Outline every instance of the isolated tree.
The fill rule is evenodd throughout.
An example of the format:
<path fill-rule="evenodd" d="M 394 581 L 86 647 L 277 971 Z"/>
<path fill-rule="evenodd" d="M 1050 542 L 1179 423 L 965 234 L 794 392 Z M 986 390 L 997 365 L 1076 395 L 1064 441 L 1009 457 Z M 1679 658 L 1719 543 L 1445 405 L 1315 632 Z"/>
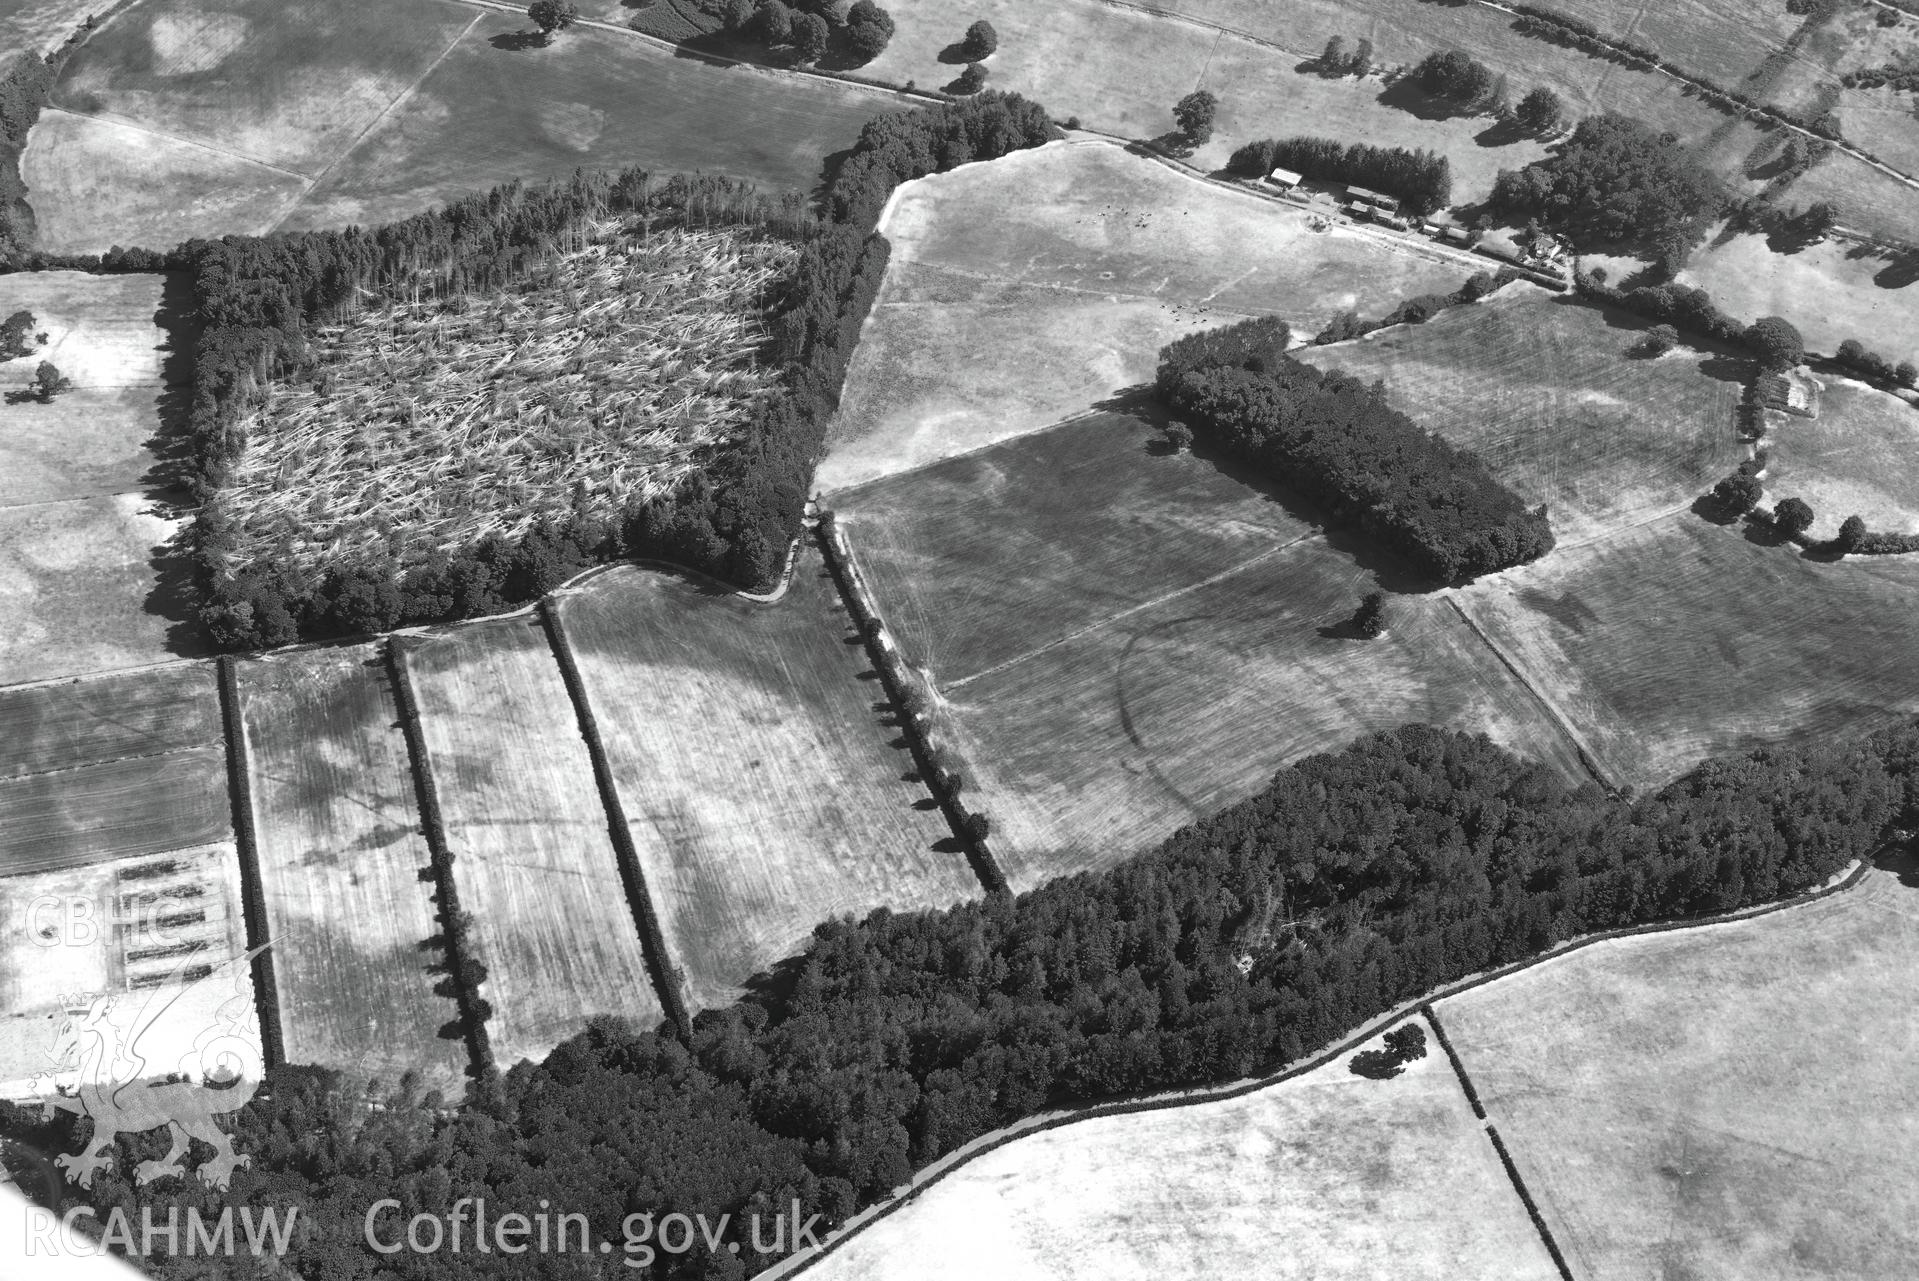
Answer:
<path fill-rule="evenodd" d="M 1634 348 L 1635 352 L 1643 356 L 1654 357 L 1664 354 L 1678 345 L 1680 338 L 1676 329 L 1672 325 L 1661 323 L 1646 331 Z"/>
<path fill-rule="evenodd" d="M 34 335 L 36 320 L 30 311 L 20 310 L 8 317 L 0 327 L 0 359 L 12 359 L 30 354 L 37 345 Z M 39 335 L 39 342 L 45 342 L 45 335 Z"/>
<path fill-rule="evenodd" d="M 1421 87 L 1429 93 L 1466 106 L 1476 106 L 1488 98 L 1494 89 L 1495 77 L 1489 68 L 1460 50 L 1430 53 L 1416 68 L 1414 73 Z"/>
<path fill-rule="evenodd" d="M 35 393 L 42 402 L 49 402 L 57 395 L 70 389 L 73 383 L 50 361 L 41 361 L 37 367 L 34 386 Z"/>
<path fill-rule="evenodd" d="M 1329 38 L 1323 50 L 1319 63 L 1323 72 L 1330 74 L 1340 74 L 1346 65 L 1345 43 L 1342 36 L 1334 35 Z"/>
<path fill-rule="evenodd" d="M 987 69 L 980 62 L 972 62 L 965 67 L 954 83 L 954 92 L 964 95 L 976 93 L 983 87 L 988 75 Z"/>
<path fill-rule="evenodd" d="M 847 11 L 845 27 L 848 43 L 863 61 L 869 61 L 884 50 L 894 34 L 895 25 L 891 15 L 872 0 L 857 0 Z"/>
<path fill-rule="evenodd" d="M 1813 203 L 1793 220 L 1792 227 L 1795 232 L 1809 239 L 1816 239 L 1824 236 L 1839 224 L 1837 210 L 1828 200 Z"/>
<path fill-rule="evenodd" d="M 549 40 L 555 32 L 565 30 L 576 22 L 579 15 L 573 0 L 533 0 L 527 10 L 527 15 L 541 31 L 543 40 Z"/>
<path fill-rule="evenodd" d="M 798 12 L 792 19 L 791 39 L 800 62 L 815 63 L 826 54 L 830 41 L 830 28 L 826 20 L 818 14 L 810 12 Z"/>
<path fill-rule="evenodd" d="M 754 33 L 769 46 L 783 45 L 789 41 L 792 31 L 792 12 L 782 0 L 761 0 L 753 19 Z"/>
<path fill-rule="evenodd" d="M 1796 497 L 1789 497 L 1776 504 L 1773 515 L 1774 525 L 1789 537 L 1797 537 L 1805 533 L 1814 522 L 1815 514 L 1808 503 Z"/>
<path fill-rule="evenodd" d="M 1557 129 L 1563 121 L 1564 111 L 1563 102 L 1552 89 L 1540 85 L 1527 93 L 1518 103 L 1514 117 L 1517 124 L 1529 134 L 1544 135 Z"/>
<path fill-rule="evenodd" d="M 996 30 L 988 21 L 981 19 L 972 23 L 966 30 L 961 47 L 962 55 L 970 62 L 978 62 L 996 52 L 998 42 Z"/>
<path fill-rule="evenodd" d="M 1408 1023 L 1388 1033 L 1384 1039 L 1385 1048 L 1396 1060 L 1403 1063 L 1425 1057 L 1427 1052 L 1425 1031 L 1418 1023 Z"/>
<path fill-rule="evenodd" d="M 1168 422 L 1163 432 L 1164 437 L 1175 451 L 1190 449 L 1194 438 L 1191 428 L 1184 422 L 1175 420 Z"/>
<path fill-rule="evenodd" d="M 1900 361 L 1895 368 L 1894 375 L 1896 381 L 1901 387 L 1912 388 L 1919 385 L 1919 365 L 1910 360 Z"/>
<path fill-rule="evenodd" d="M 1376 638 L 1385 632 L 1388 623 L 1385 598 L 1382 593 L 1375 591 L 1364 596 L 1352 619 L 1353 625 L 1360 635 L 1369 638 Z"/>
<path fill-rule="evenodd" d="M 1374 46 L 1369 39 L 1361 38 L 1356 43 L 1354 52 L 1347 63 L 1347 68 L 1353 75 L 1366 76 L 1373 68 Z"/>
<path fill-rule="evenodd" d="M 1210 139 L 1219 104 L 1216 95 L 1206 90 L 1196 90 L 1180 99 L 1175 105 L 1173 114 L 1181 132 L 1193 146 L 1202 145 Z"/>
<path fill-rule="evenodd" d="M 1862 517 L 1855 514 L 1848 517 L 1842 523 L 1834 542 L 1835 549 L 1843 553 L 1857 552 L 1865 543 L 1868 531 Z"/>
<path fill-rule="evenodd" d="M 1801 363 L 1804 357 L 1803 339 L 1796 327 L 1782 317 L 1768 316 L 1755 321 L 1744 333 L 1743 342 L 1760 361 L 1763 367 L 1770 370 L 1783 370 Z"/>
<path fill-rule="evenodd" d="M 1712 489 L 1712 499 L 1730 516 L 1741 516 L 1753 509 L 1763 496 L 1763 487 L 1757 477 L 1736 473 L 1723 478 Z"/>

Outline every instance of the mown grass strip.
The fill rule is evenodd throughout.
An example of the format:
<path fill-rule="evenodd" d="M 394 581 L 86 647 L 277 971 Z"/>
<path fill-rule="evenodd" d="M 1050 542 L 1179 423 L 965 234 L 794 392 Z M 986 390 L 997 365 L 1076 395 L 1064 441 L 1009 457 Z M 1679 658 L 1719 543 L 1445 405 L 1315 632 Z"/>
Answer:
<path fill-rule="evenodd" d="M 691 1017 L 685 1002 L 679 968 L 671 961 L 655 906 L 648 890 L 628 820 L 591 705 L 560 618 L 549 597 L 540 600 L 538 610 L 589 754 L 628 902 L 640 932 L 645 958 L 663 1008 L 683 1039 L 691 1036 Z"/>

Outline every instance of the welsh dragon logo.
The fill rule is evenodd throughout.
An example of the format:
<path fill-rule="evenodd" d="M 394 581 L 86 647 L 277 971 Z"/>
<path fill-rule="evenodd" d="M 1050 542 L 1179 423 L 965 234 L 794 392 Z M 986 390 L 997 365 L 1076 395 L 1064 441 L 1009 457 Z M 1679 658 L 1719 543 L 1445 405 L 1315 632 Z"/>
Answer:
<path fill-rule="evenodd" d="M 90 1187 L 95 1170 L 111 1166 L 116 1135 L 169 1127 L 173 1144 L 164 1159 L 142 1161 L 134 1171 L 139 1184 L 185 1173 L 181 1161 L 193 1138 L 208 1144 L 216 1154 L 198 1167 L 198 1177 L 209 1187 L 226 1190 L 236 1168 L 250 1164 L 250 1158 L 234 1153 L 230 1138 L 215 1122 L 216 1116 L 237 1111 L 253 1097 L 261 1082 L 264 1058 L 258 1033 L 248 1020 L 254 1009 L 249 963 L 265 946 L 218 966 L 192 982 L 159 987 L 137 1011 L 125 995 L 75 996 L 61 1001 L 65 1013 L 49 1053 L 55 1068 L 32 1082 L 49 1120 L 56 1109 L 92 1119 L 93 1135 L 80 1152 L 55 1156 L 55 1164 L 79 1187 Z M 165 1039 L 178 1046 L 183 997 L 221 981 L 231 984 L 235 994 L 223 1003 L 175 1066 L 151 1063 L 146 1055 L 160 1053 L 153 1033 L 173 1010 Z M 77 1079 L 63 1086 L 56 1078 L 77 1071 Z"/>

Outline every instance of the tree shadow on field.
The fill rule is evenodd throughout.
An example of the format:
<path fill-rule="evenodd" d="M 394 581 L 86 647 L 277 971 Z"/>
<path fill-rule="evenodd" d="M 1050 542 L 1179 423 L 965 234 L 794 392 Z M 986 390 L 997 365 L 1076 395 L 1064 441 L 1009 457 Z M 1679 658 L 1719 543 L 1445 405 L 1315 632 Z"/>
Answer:
<path fill-rule="evenodd" d="M 942 64 L 956 66 L 963 66 L 972 60 L 966 56 L 964 41 L 955 41 L 941 50 L 937 56 L 937 60 Z"/>
<path fill-rule="evenodd" d="M 1897 877 L 1901 885 L 1907 888 L 1919 889 L 1919 842 L 1908 840 L 1902 843 L 1888 847 L 1874 858 L 1874 866 Z"/>
<path fill-rule="evenodd" d="M 495 49 L 510 52 L 517 52 L 546 47 L 547 38 L 539 31 L 516 31 L 493 35 L 488 42 Z"/>
<path fill-rule="evenodd" d="M 1368 539 L 1331 521 L 1327 512 L 1309 499 L 1265 476 L 1247 464 L 1218 452 L 1202 440 L 1195 439 L 1189 451 L 1191 456 L 1225 476 L 1266 497 L 1294 519 L 1317 528 L 1329 546 L 1351 558 L 1355 565 L 1373 575 L 1382 591 L 1414 595 L 1436 591 L 1446 585 L 1416 571 Z M 1148 384 L 1139 384 L 1089 406 L 1094 410 L 1132 417 L 1154 436 L 1162 433 L 1171 417 Z M 1152 453 L 1149 437 L 1142 441 L 1142 451 Z"/>
<path fill-rule="evenodd" d="M 186 520 L 194 510 L 188 486 L 192 467 L 190 420 L 197 349 L 201 335 L 189 272 L 167 272 L 153 323 L 164 335 L 154 435 L 145 443 L 155 462 L 141 478 L 148 514 L 171 520 Z M 197 571 L 189 525 L 182 525 L 170 538 L 150 550 L 148 564 L 155 578 L 143 605 L 145 613 L 168 620 L 165 642 L 168 652 L 184 657 L 203 657 L 212 650 L 198 617 Z"/>
<path fill-rule="evenodd" d="M 1412 78 L 1406 77 L 1395 81 L 1380 93 L 1376 100 L 1380 105 L 1400 110 L 1426 121 L 1444 121 L 1471 114 L 1469 110 L 1425 92 Z"/>
<path fill-rule="evenodd" d="M 1874 275 L 1873 282 L 1877 287 L 1888 290 L 1905 288 L 1919 281 L 1919 252 L 1907 252 L 1893 257 L 1887 265 Z"/>
<path fill-rule="evenodd" d="M 1496 118 L 1492 124 L 1475 135 L 1474 142 L 1482 148 L 1496 148 L 1515 144 L 1525 140 L 1528 136 L 1526 132 L 1515 120 L 1508 118 Z"/>
<path fill-rule="evenodd" d="M 826 213 L 825 204 L 840 171 L 853 154 L 854 148 L 850 146 L 825 155 L 822 165 L 821 178 L 809 194 L 816 212 Z"/>

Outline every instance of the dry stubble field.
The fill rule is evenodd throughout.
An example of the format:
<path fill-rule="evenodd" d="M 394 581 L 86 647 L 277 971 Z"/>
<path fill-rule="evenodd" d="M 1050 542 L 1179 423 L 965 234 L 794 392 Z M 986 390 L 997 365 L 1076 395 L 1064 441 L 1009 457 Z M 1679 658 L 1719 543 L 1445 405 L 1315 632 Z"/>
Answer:
<path fill-rule="evenodd" d="M 1911 661 L 1913 627 L 1919 623 L 1919 561 L 1910 556 L 1854 557 L 1835 563 L 1808 558 L 1792 545 L 1767 546 L 1689 513 L 1679 513 L 1458 590 L 1456 599 L 1498 647 L 1580 732 L 1612 779 L 1645 787 L 1669 781 L 1705 757 L 1822 733 L 1861 730 L 1919 711 L 1919 673 Z"/>
<path fill-rule="evenodd" d="M 560 673 L 538 619 L 518 617 L 454 629 L 408 649 L 406 661 L 416 693 L 431 768 L 435 777 L 462 908 L 471 914 L 478 953 L 490 972 L 481 990 L 496 1010 L 487 1027 L 501 1065 L 540 1058 L 598 1013 L 621 1014 L 649 1031 L 663 1016 L 642 951 L 638 927 L 626 898 L 588 753 Z"/>
<path fill-rule="evenodd" d="M 1593 1281 L 1660 1276 L 1715 1281 L 1770 1281 L 1774 1278 L 1885 1278 L 1905 1274 L 1919 1238 L 1919 1114 L 1909 1070 L 1919 1045 L 1909 997 L 1919 973 L 1919 878 L 1909 855 L 1896 870 L 1875 870 L 1854 890 L 1759 919 L 1604 943 L 1439 1004 L 1450 1036 L 1576 1276 Z"/>
<path fill-rule="evenodd" d="M 963 853 L 950 850 L 950 830 L 914 773 L 911 755 L 889 743 L 898 738 L 877 682 L 860 676 L 870 669 L 816 548 L 804 543 L 789 588 L 776 604 L 754 603 L 702 582 L 654 571 L 626 570 L 601 576 L 563 598 L 561 617 L 590 698 L 670 951 L 687 973 L 689 1006 L 718 1006 L 735 997 L 743 980 L 800 951 L 816 923 L 840 914 L 946 906 L 982 893 Z"/>
<path fill-rule="evenodd" d="M 259 864 L 288 1060 L 364 1071 L 390 1080 L 412 1067 L 440 1087 L 457 1083 L 467 1062 L 462 1038 L 441 1036 L 441 1028 L 459 1015 L 454 1001 L 432 992 L 444 954 L 430 941 L 440 936 L 431 871 L 398 711 L 379 645 L 291 651 L 241 665 L 238 677 L 248 750 Z"/>
<path fill-rule="evenodd" d="M 1299 355 L 1320 368 L 1344 370 L 1367 381 L 1384 379 L 1390 404 L 1455 443 L 1473 450 L 1528 504 L 1546 503 L 1560 550 L 1666 512 L 1682 510 L 1746 456 L 1737 434 L 1736 409 L 1750 362 L 1742 358 L 1682 346 L 1652 360 L 1627 355 L 1647 324 L 1629 313 L 1586 305 L 1521 282 L 1477 304 L 1449 309 L 1422 325 L 1395 326 L 1356 341 L 1304 349 Z"/>
<path fill-rule="evenodd" d="M 969 1163 L 900 1210 L 847 1242 L 809 1272 L 823 1281 L 874 1281 L 909 1276 L 925 1281 L 991 1276 L 1011 1281 L 1251 1277 L 1330 1281 L 1451 1281 L 1548 1281 L 1556 1271 L 1442 1054 L 1436 1047 L 1396 1078 L 1379 1082 L 1350 1074 L 1347 1057 L 1242 1098 L 1086 1121 L 1016 1140 Z"/>
<path fill-rule="evenodd" d="M 995 849 L 1016 890 L 1077 870 L 1106 867 L 1151 846 L 1190 820 L 1257 791 L 1287 761 L 1411 719 L 1484 730 L 1515 750 L 1582 778 L 1575 748 L 1440 596 L 1403 597 L 1389 637 L 1369 644 L 1348 637 L 1342 625 L 1376 578 L 1341 539 L 1331 544 L 1265 488 L 1193 455 L 1156 456 L 1150 423 L 1122 413 L 1093 417 L 841 494 L 836 501 L 854 548 L 908 660 L 929 670 L 947 702 L 942 716 L 974 775 L 969 787 L 996 826 Z"/>
<path fill-rule="evenodd" d="M 816 488 L 831 492 L 1027 432 L 1088 410 L 1126 388 L 1150 382 L 1159 347 L 1184 333 L 1256 314 L 1278 314 L 1308 331 L 1350 306 L 1381 313 L 1411 294 L 1455 289 L 1477 266 L 1402 242 L 1346 229 L 1315 236 L 1298 209 L 1195 181 L 1162 165 L 1105 143 L 1056 144 L 907 184 L 900 191 L 883 227 L 893 249 L 883 288 L 850 367 L 836 439 L 816 478 Z"/>
<path fill-rule="evenodd" d="M 8 275 L 0 289 L 0 311 L 31 310 L 50 342 L 27 357 L 0 363 L 0 386 L 10 393 L 29 383 L 40 360 L 52 360 L 75 386 L 48 404 L 33 400 L 0 405 L 0 605 L 12 622 L 0 640 L 0 684 L 148 664 L 193 649 L 193 636 L 170 617 L 153 561 L 180 524 L 154 487 L 158 463 L 148 444 L 160 430 L 165 378 L 182 376 L 171 357 L 177 334 L 159 325 L 176 279 L 160 275 L 98 276 L 62 271 Z"/>

